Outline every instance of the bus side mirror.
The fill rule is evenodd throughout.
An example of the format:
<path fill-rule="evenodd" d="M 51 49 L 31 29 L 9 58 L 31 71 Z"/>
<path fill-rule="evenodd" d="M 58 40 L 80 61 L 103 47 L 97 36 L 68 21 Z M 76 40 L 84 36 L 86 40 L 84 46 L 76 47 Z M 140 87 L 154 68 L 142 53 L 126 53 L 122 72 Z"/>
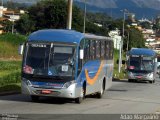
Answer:
<path fill-rule="evenodd" d="M 80 51 L 80 59 L 83 60 L 84 58 L 84 50 L 82 48 Z"/>
<path fill-rule="evenodd" d="M 127 61 L 123 60 L 122 59 L 121 64 L 125 65 L 123 64 L 126 64 L 126 62 Z M 119 64 L 119 59 L 117 59 L 116 63 Z"/>
<path fill-rule="evenodd" d="M 24 44 L 20 44 L 18 50 L 19 55 L 22 55 L 23 54 Z"/>
<path fill-rule="evenodd" d="M 126 62 L 125 60 L 122 60 L 122 63 L 123 65 L 127 63 Z"/>
<path fill-rule="evenodd" d="M 155 58 L 155 62 L 158 62 L 157 58 Z"/>
<path fill-rule="evenodd" d="M 119 59 L 117 59 L 116 64 L 119 64 Z"/>

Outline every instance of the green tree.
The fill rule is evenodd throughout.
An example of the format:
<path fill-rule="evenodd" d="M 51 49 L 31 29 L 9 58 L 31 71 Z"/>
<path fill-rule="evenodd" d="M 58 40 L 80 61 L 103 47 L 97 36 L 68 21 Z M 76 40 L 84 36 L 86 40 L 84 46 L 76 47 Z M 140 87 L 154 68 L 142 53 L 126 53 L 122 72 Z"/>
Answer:
<path fill-rule="evenodd" d="M 128 43 L 129 50 L 132 48 L 144 48 L 145 46 L 145 42 L 142 32 L 141 34 L 141 30 L 140 32 L 137 28 L 132 27 L 128 29 L 128 31 L 126 31 L 126 35 L 127 33 L 129 35 L 129 39 L 128 38 L 127 34 L 125 38 L 124 41 L 124 47 L 123 45 L 124 51 L 126 51 L 127 45 L 127 40 L 129 44 Z M 128 33 L 129 32 L 129 34 Z"/>
<path fill-rule="evenodd" d="M 91 22 L 96 23 L 102 24 L 104 27 L 108 27 L 108 23 L 109 25 L 112 21 L 112 18 L 107 15 L 108 14 L 100 13 L 87 13 L 87 17 Z"/>
<path fill-rule="evenodd" d="M 156 22 L 153 26 L 153 29 L 156 30 L 160 30 L 160 17 L 158 17 L 156 18 Z"/>
<path fill-rule="evenodd" d="M 121 19 L 117 19 L 112 21 L 109 23 L 109 27 L 108 25 L 109 30 L 113 30 L 117 29 L 122 30 L 123 20 Z M 126 21 L 125 24 L 125 30 L 127 28 L 126 25 Z"/>
<path fill-rule="evenodd" d="M 0 24 L 4 27 L 2 29 L 6 32 L 11 32 L 12 28 L 13 22 L 9 21 L 10 20 L 6 20 L 4 21 L 0 21 Z"/>
<path fill-rule="evenodd" d="M 143 22 L 139 24 L 142 26 L 142 28 L 151 29 L 151 24 L 150 23 L 146 21 L 147 22 Z"/>
<path fill-rule="evenodd" d="M 41 1 L 29 8 L 29 15 L 31 19 L 35 22 L 35 28 L 36 30 L 40 29 L 49 28 L 66 28 L 67 12 L 67 5 L 66 1 L 62 0 L 44 0 L 42 1 Z"/>
<path fill-rule="evenodd" d="M 91 22 L 87 21 L 86 24 L 86 32 L 89 33 L 96 34 L 97 35 L 108 36 L 108 32 L 106 28 L 102 27 L 100 27 L 96 25 Z"/>
<path fill-rule="evenodd" d="M 60 29 L 64 29 L 66 28 L 67 18 L 67 4 L 65 0 L 44 0 L 46 1 L 41 1 L 36 4 L 32 6 L 28 9 L 28 15 L 26 15 L 22 16 L 20 20 L 17 23 L 17 29 L 18 31 L 22 31 L 24 33 L 29 33 L 29 32 L 41 29 L 49 28 Z M 73 5 L 73 10 L 72 27 L 74 29 L 82 32 L 83 30 L 83 14 L 81 10 L 78 7 L 74 6 Z M 28 27 L 26 26 L 27 24 L 28 26 Z"/>
<path fill-rule="evenodd" d="M 18 32 L 21 32 L 23 34 L 28 34 L 34 30 L 35 29 L 35 25 L 34 21 L 33 21 L 30 19 L 28 14 L 23 14 L 25 15 L 22 15 L 20 20 L 18 21 L 17 21 L 15 26 Z"/>
<path fill-rule="evenodd" d="M 159 28 L 157 24 L 153 24 L 153 28 L 152 26 L 153 30 L 158 30 Z"/>
<path fill-rule="evenodd" d="M 20 20 L 18 21 L 16 26 L 18 31 L 24 33 L 29 33 L 29 32 L 41 29 L 49 28 L 58 29 L 64 29 L 66 28 L 67 18 L 67 12 L 68 8 L 66 0 L 43 0 L 32 6 L 28 9 L 28 15 L 26 15 L 22 16 Z M 72 29 L 82 32 L 83 32 L 83 16 L 84 14 L 82 10 L 76 6 L 73 5 L 73 12 L 72 25 Z M 94 33 L 102 35 L 107 35 L 107 29 L 103 27 L 99 27 L 93 23 L 91 19 L 87 19 L 86 22 L 86 32 Z M 94 16 L 96 16 L 95 14 Z M 27 25 L 29 26 L 26 26 Z M 25 30 L 22 30 L 23 29 Z"/>
<path fill-rule="evenodd" d="M 72 29 L 82 32 L 83 32 L 83 23 L 84 25 L 83 20 L 83 12 L 80 10 L 81 9 L 76 6 L 73 6 L 73 10 L 72 21 Z"/>

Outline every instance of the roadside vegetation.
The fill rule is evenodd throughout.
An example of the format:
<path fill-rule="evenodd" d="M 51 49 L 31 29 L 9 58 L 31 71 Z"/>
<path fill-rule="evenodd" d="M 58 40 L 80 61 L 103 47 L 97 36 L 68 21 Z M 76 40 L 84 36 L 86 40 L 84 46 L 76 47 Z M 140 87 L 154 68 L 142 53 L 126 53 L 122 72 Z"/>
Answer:
<path fill-rule="evenodd" d="M 7 60 L 5 59 L 10 60 L 22 59 L 21 58 L 20 54 L 19 56 L 18 53 L 18 48 L 19 44 L 24 42 L 26 39 L 26 37 L 22 35 L 14 34 L 14 35 L 10 33 L 7 33 L 0 35 L 0 60 Z"/>
<path fill-rule="evenodd" d="M 121 68 L 121 72 L 119 74 L 118 67 L 119 54 L 119 50 L 114 50 L 114 69 L 113 78 L 116 79 L 123 79 L 127 78 L 126 74 L 125 65 L 124 63 Z M 126 60 L 125 55 L 125 53 L 123 53 L 122 60 Z"/>
<path fill-rule="evenodd" d="M 21 74 L 20 76 L 21 68 L 21 61 L 0 61 L 0 92 L 2 91 L 6 92 L 4 91 L 17 90 L 19 91 L 20 89 L 20 80 Z"/>
<path fill-rule="evenodd" d="M 21 35 L 11 34 L 12 33 L 8 33 L 0 35 L 0 92 L 12 91 L 13 90 L 20 91 L 20 80 L 21 74 L 20 76 L 21 68 L 21 57 L 22 56 L 18 55 L 18 48 L 19 44 L 24 42 L 26 39 L 26 37 Z"/>

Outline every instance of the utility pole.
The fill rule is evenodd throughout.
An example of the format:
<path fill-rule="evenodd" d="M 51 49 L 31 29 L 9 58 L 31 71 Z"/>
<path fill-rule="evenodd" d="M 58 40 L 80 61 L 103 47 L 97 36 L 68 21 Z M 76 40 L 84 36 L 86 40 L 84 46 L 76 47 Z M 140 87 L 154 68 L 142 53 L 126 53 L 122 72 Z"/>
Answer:
<path fill-rule="evenodd" d="M 119 74 L 121 72 L 121 68 L 122 60 L 122 41 L 123 37 L 120 42 L 119 49 L 119 57 L 118 70 Z"/>
<path fill-rule="evenodd" d="M 121 71 L 122 57 L 123 53 L 122 55 L 123 51 L 123 43 L 124 37 L 125 23 L 125 14 L 128 14 L 128 12 L 125 8 L 124 10 L 120 10 L 123 12 L 123 26 L 122 35 L 122 39 L 120 43 L 120 47 L 119 56 L 119 63 L 118 70 L 120 74 Z"/>
<path fill-rule="evenodd" d="M 12 35 L 14 32 L 14 12 L 13 10 L 12 17 L 12 23 L 13 21 L 12 26 Z"/>
<path fill-rule="evenodd" d="M 129 32 L 128 30 L 128 35 L 127 46 L 127 53 L 129 49 L 129 39 L 130 35 L 129 37 Z"/>
<path fill-rule="evenodd" d="M 3 7 L 3 0 L 2 0 L 1 4 Z"/>
<path fill-rule="evenodd" d="M 84 24 L 83 29 L 83 33 L 85 33 L 85 28 L 86 24 L 85 26 L 86 22 L 86 0 L 84 0 Z"/>
<path fill-rule="evenodd" d="M 71 29 L 72 25 L 72 10 L 73 0 L 68 0 L 68 14 L 67 25 L 67 29 Z"/>
<path fill-rule="evenodd" d="M 121 71 L 122 57 L 123 46 L 124 32 L 125 18 L 125 13 L 123 9 L 123 24 L 122 33 L 122 37 L 119 48 L 119 59 L 118 70 L 119 74 Z"/>

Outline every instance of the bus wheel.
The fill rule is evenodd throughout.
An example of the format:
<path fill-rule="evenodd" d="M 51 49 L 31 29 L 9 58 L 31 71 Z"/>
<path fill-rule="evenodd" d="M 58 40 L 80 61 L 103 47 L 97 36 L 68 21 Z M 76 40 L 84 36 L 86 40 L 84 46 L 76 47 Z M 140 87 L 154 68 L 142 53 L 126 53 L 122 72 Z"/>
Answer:
<path fill-rule="evenodd" d="M 97 98 L 102 98 L 104 93 L 105 83 L 103 81 L 103 84 L 102 84 L 100 92 L 97 93 Z"/>
<path fill-rule="evenodd" d="M 152 83 L 150 84 L 155 83 L 155 81 L 154 79 L 153 81 L 149 81 L 149 83 Z"/>
<path fill-rule="evenodd" d="M 153 80 L 153 83 L 155 83 L 155 80 Z"/>
<path fill-rule="evenodd" d="M 132 79 L 128 79 L 128 82 L 133 82 L 133 80 Z"/>
<path fill-rule="evenodd" d="M 75 99 L 75 103 L 80 103 L 78 104 L 82 103 L 83 100 L 85 96 L 85 90 L 83 86 L 82 88 L 80 97 L 76 98 Z"/>
<path fill-rule="evenodd" d="M 33 101 L 38 101 L 39 100 L 39 96 L 31 95 L 32 102 Z"/>

